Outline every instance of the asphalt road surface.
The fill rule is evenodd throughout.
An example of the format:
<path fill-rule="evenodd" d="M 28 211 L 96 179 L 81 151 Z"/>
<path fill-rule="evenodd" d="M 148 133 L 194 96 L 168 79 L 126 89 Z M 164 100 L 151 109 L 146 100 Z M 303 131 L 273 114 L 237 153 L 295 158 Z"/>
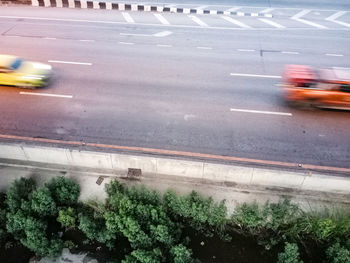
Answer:
<path fill-rule="evenodd" d="M 319 67 L 350 67 L 350 13 L 334 8 L 327 10 L 309 10 L 290 8 L 268 10 L 276 16 L 267 20 L 256 17 L 224 17 L 217 15 L 158 14 L 142 12 L 22 7 L 1 7 L 0 12 L 0 53 L 15 54 L 28 59 L 48 63 L 53 66 L 54 75 L 47 89 L 27 90 L 0 86 L 0 133 L 5 134 L 143 147 L 215 154 L 258 159 L 343 167 L 350 168 L 350 113 L 342 111 L 298 109 L 288 107 L 283 101 L 278 83 L 285 64 L 307 64 Z M 262 11 L 245 7 L 243 12 Z"/>

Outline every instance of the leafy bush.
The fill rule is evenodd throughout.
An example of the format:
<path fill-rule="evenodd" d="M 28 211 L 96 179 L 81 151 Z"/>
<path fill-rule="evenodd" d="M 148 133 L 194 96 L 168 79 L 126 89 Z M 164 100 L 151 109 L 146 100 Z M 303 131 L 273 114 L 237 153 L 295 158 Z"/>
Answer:
<path fill-rule="evenodd" d="M 71 206 L 76 204 L 78 200 L 80 193 L 80 188 L 78 184 L 70 179 L 60 176 L 61 177 L 56 177 L 46 184 L 47 187 L 50 191 L 55 201 L 58 206 Z"/>
<path fill-rule="evenodd" d="M 7 191 L 6 202 L 10 211 L 13 212 L 17 211 L 19 209 L 30 210 L 30 205 L 25 201 L 28 201 L 30 195 L 35 188 L 35 183 L 33 179 L 21 178 L 15 180 Z"/>
<path fill-rule="evenodd" d="M 346 248 L 342 246 L 338 243 L 335 243 L 326 250 L 326 254 L 328 259 L 330 263 L 350 263 L 350 251 Z"/>
<path fill-rule="evenodd" d="M 297 244 L 293 243 L 285 243 L 285 245 L 284 252 L 279 253 L 278 256 L 278 263 L 302 263 L 302 261 L 300 260 L 298 248 Z"/>
<path fill-rule="evenodd" d="M 37 213 L 38 216 L 54 216 L 57 212 L 57 208 L 55 203 L 48 188 L 44 187 L 36 190 L 32 192 L 31 196 L 31 207 L 33 211 Z"/>
<path fill-rule="evenodd" d="M 75 228 L 76 224 L 77 217 L 76 214 L 76 210 L 71 207 L 67 207 L 69 208 L 59 210 L 59 214 L 57 218 L 57 220 L 61 225 L 63 227 L 67 229 L 71 228 Z"/>

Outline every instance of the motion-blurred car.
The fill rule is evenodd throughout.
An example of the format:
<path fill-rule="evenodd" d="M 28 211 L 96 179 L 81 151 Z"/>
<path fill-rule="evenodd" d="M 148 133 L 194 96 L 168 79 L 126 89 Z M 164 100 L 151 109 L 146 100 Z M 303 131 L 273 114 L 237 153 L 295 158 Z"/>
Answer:
<path fill-rule="evenodd" d="M 51 66 L 49 65 L 37 62 L 27 61 L 16 56 L 8 55 L 0 55 L 0 85 L 5 86 L 15 86 L 25 88 L 36 88 L 45 86 L 51 74 Z"/>
<path fill-rule="evenodd" d="M 315 69 L 309 66 L 299 65 L 286 65 L 283 76 L 283 84 L 284 96 L 287 102 L 291 102 L 293 104 L 307 104 L 312 106 L 319 107 L 350 110 L 350 68 L 341 68 L 337 67 L 320 69 Z"/>

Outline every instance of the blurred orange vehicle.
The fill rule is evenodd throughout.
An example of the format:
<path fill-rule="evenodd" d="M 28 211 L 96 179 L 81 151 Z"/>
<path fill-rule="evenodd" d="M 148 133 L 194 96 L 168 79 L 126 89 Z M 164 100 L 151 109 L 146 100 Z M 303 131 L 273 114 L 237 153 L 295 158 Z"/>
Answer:
<path fill-rule="evenodd" d="M 283 76 L 283 87 L 285 100 L 295 105 L 301 104 L 319 107 L 350 110 L 350 68 L 342 68 L 338 67 L 319 69 L 315 69 L 309 66 L 299 65 L 286 65 Z"/>

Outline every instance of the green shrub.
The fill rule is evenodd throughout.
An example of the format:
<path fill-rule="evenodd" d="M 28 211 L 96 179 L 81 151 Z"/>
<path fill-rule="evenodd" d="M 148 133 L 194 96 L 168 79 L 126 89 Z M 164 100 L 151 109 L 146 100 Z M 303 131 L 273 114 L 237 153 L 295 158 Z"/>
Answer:
<path fill-rule="evenodd" d="M 57 220 L 61 225 L 63 227 L 67 229 L 71 228 L 75 228 L 77 219 L 76 210 L 70 207 L 67 207 L 69 208 L 59 210 L 59 214 L 57 218 Z"/>
<path fill-rule="evenodd" d="M 56 177 L 51 180 L 46 185 L 50 191 L 55 201 L 58 206 L 69 206 L 76 205 L 80 194 L 80 189 L 79 185 L 70 179 L 60 176 L 61 177 Z"/>
<path fill-rule="evenodd" d="M 31 203 L 25 202 L 29 200 L 29 197 L 32 192 L 35 188 L 35 183 L 33 179 L 21 178 L 20 179 L 16 179 L 11 185 L 7 192 L 6 198 L 6 202 L 10 211 L 15 212 L 19 209 L 30 210 L 30 204 Z"/>
<path fill-rule="evenodd" d="M 302 263 L 301 259 L 300 261 L 299 250 L 297 244 L 293 243 L 285 243 L 285 246 L 284 251 L 278 254 L 278 263 Z"/>
<path fill-rule="evenodd" d="M 188 263 L 193 262 L 192 255 L 192 251 L 183 245 L 181 244 L 178 245 L 173 247 L 170 252 L 173 258 L 173 262 L 176 263 Z"/>
<path fill-rule="evenodd" d="M 31 207 L 34 212 L 39 216 L 44 216 L 42 217 L 49 216 L 53 216 L 57 214 L 57 208 L 55 203 L 52 197 L 51 196 L 49 189 L 45 187 L 42 187 L 32 192 L 31 197 Z"/>
<path fill-rule="evenodd" d="M 342 246 L 338 243 L 335 243 L 326 250 L 326 254 L 328 259 L 330 263 L 350 263 L 350 251 L 346 248 Z"/>

